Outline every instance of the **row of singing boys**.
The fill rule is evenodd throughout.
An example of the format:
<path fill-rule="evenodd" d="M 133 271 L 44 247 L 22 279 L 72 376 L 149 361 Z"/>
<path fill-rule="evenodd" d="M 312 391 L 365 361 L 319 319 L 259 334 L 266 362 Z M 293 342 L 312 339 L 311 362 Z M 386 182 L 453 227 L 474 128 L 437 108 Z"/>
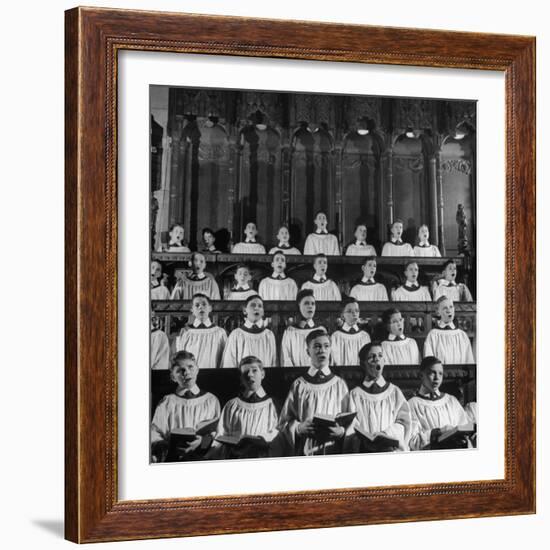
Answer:
<path fill-rule="evenodd" d="M 441 275 L 433 281 L 432 290 L 418 283 L 419 267 L 415 260 L 406 262 L 404 271 L 405 283 L 390 292 L 392 301 L 433 301 L 444 295 L 455 301 L 473 301 L 471 293 L 466 284 L 457 282 L 457 264 L 452 260 L 447 260 L 443 265 Z M 161 263 L 153 261 L 151 265 L 151 299 L 156 300 L 187 300 L 197 293 L 204 294 L 214 300 L 220 300 L 221 296 L 217 282 L 212 275 L 206 272 L 206 262 L 203 253 L 195 252 L 190 259 L 191 275 L 181 274 L 171 293 L 163 276 Z M 225 297 L 226 300 L 241 301 L 253 294 L 258 294 L 265 300 L 282 301 L 295 300 L 298 293 L 298 286 L 295 280 L 286 275 L 286 257 L 282 251 L 276 251 L 272 257 L 271 265 L 273 273 L 260 281 L 257 291 L 251 287 L 251 270 L 245 265 L 238 266 L 234 275 L 235 283 Z M 336 282 L 327 276 L 328 260 L 326 254 L 317 254 L 313 262 L 314 275 L 302 284 L 301 289 L 311 289 L 318 301 L 339 301 L 343 298 Z M 362 267 L 363 277 L 351 288 L 350 295 L 360 301 L 388 301 L 388 294 L 385 286 L 375 279 L 377 264 L 376 257 L 370 256 L 365 258 Z"/>
<path fill-rule="evenodd" d="M 384 378 L 385 355 L 380 343 L 368 343 L 359 350 L 358 358 L 365 375 L 362 383 L 350 391 L 343 379 L 330 371 L 331 339 L 325 331 L 317 329 L 308 334 L 306 344 L 310 369 L 292 383 L 279 416 L 272 400 L 261 385 L 265 375 L 263 362 L 256 356 L 245 356 L 238 363 L 242 391 L 221 409 L 218 399 L 211 393 L 203 391 L 197 386 L 196 380 L 199 369 L 196 359 L 189 351 L 179 351 L 171 361 L 171 377 L 177 386 L 174 393 L 165 396 L 157 406 L 151 424 L 151 453 L 153 461 L 169 461 L 276 456 L 286 456 L 365 452 L 406 451 L 439 448 L 441 434 L 477 422 L 477 404 L 471 403 L 464 409 L 455 397 L 439 390 L 445 373 L 441 360 L 433 356 L 424 357 L 420 365 L 421 384 L 416 394 L 407 401 L 399 388 Z M 475 446 L 475 429 L 453 441 L 451 445 L 443 448 L 461 448 Z M 172 434 L 183 428 L 197 430 L 202 422 L 208 424 L 207 433 L 191 432 L 191 438 L 182 442 L 172 438 Z M 332 418 L 347 412 L 347 422 L 318 422 L 319 418 Z"/>
<path fill-rule="evenodd" d="M 390 238 L 383 246 L 381 256 L 400 256 L 441 257 L 440 251 L 436 245 L 430 244 L 428 227 L 424 224 L 419 227 L 417 234 L 417 242 L 414 247 L 409 243 L 403 241 L 403 221 L 397 218 L 390 226 Z M 321 253 L 328 255 L 340 255 L 340 248 L 337 236 L 327 230 L 328 220 L 325 212 L 318 212 L 314 218 L 315 230 L 307 236 L 304 246 L 304 255 L 314 255 Z M 235 254 L 266 254 L 266 248 L 258 241 L 258 231 L 255 222 L 250 222 L 245 225 L 244 233 L 245 239 L 232 247 L 231 252 Z M 376 248 L 367 242 L 367 228 L 365 224 L 357 224 L 354 233 L 355 241 L 348 244 L 345 248 L 345 256 L 376 256 Z M 182 224 L 175 223 L 170 227 L 168 244 L 159 251 L 186 253 L 191 252 L 184 240 L 184 228 Z M 300 250 L 290 244 L 290 235 L 288 227 L 282 225 L 276 234 L 277 245 L 269 250 L 270 255 L 277 250 L 283 250 L 286 254 L 301 255 Z M 203 244 L 199 251 L 216 254 L 222 252 L 216 247 L 214 230 L 205 227 L 202 231 Z"/>
<path fill-rule="evenodd" d="M 244 356 L 257 356 L 265 367 L 277 366 L 292 367 L 310 365 L 305 342 L 310 333 L 318 329 L 329 332 L 315 320 L 316 302 L 312 289 L 300 290 L 296 301 L 297 311 L 296 322 L 284 330 L 278 358 L 275 334 L 268 328 L 264 315 L 264 300 L 258 295 L 250 295 L 243 304 L 244 324 L 230 332 L 229 337 L 223 328 L 215 325 L 211 318 L 212 306 L 208 297 L 200 294 L 194 296 L 191 303 L 192 322 L 183 328 L 175 340 L 175 350 L 192 352 L 199 368 L 236 368 Z M 429 332 L 424 343 L 423 356 L 438 356 L 444 364 L 471 364 L 475 362 L 471 343 L 466 333 L 454 324 L 455 313 L 454 304 L 449 298 L 442 296 L 437 303 L 438 322 Z M 336 366 L 358 365 L 358 351 L 371 340 L 369 334 L 360 327 L 360 310 L 358 301 L 353 296 L 342 301 L 341 316 L 342 326 L 330 335 L 332 352 L 331 356 L 332 364 Z M 420 363 L 420 354 L 416 340 L 404 335 L 404 320 L 399 310 L 394 308 L 383 313 L 383 321 L 388 334 L 381 346 L 387 365 L 414 365 Z M 152 320 L 151 339 L 151 364 L 153 369 L 169 369 L 170 344 L 167 336 Z"/>

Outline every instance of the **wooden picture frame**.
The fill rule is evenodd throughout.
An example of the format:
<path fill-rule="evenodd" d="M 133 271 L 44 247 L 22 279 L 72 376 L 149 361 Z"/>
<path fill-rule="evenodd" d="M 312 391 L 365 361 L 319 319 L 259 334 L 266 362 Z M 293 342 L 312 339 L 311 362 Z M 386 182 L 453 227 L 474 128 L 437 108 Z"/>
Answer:
<path fill-rule="evenodd" d="M 76 8 L 66 12 L 66 261 L 66 388 L 65 392 L 66 482 L 65 513 L 67 538 L 75 543 L 353 525 L 535 513 L 535 41 L 533 37 L 242 18 L 88 8 Z M 464 68 L 504 72 L 506 92 L 506 347 L 505 478 L 468 482 L 211 497 L 120 502 L 117 493 L 117 168 L 117 54 L 122 50 L 132 50 L 231 55 L 429 67 Z"/>

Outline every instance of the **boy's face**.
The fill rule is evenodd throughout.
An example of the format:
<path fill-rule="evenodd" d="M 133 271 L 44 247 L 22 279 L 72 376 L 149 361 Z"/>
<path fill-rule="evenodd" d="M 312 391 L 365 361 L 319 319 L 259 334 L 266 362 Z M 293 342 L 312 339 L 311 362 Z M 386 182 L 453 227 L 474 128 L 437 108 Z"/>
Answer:
<path fill-rule="evenodd" d="M 369 279 L 374 277 L 376 273 L 377 265 L 376 260 L 370 260 L 366 262 L 365 262 L 362 267 L 363 273 L 366 278 Z"/>
<path fill-rule="evenodd" d="M 400 312 L 391 315 L 388 326 L 389 333 L 394 335 L 399 336 L 403 335 L 404 331 L 404 320 Z"/>
<path fill-rule="evenodd" d="M 443 367 L 441 363 L 436 363 L 422 372 L 421 378 L 424 389 L 430 392 L 434 391 L 439 389 L 443 380 Z"/>
<path fill-rule="evenodd" d="M 316 338 L 310 342 L 307 348 L 307 352 L 311 359 L 312 366 L 318 369 L 322 369 L 324 367 L 329 365 L 331 348 L 330 339 L 328 335 L 323 335 Z"/>
<path fill-rule="evenodd" d="M 195 254 L 194 258 L 193 259 L 193 267 L 192 265 L 193 270 L 197 273 L 201 273 L 205 270 L 206 266 L 206 262 L 205 257 L 201 254 Z"/>
<path fill-rule="evenodd" d="M 184 235 L 184 228 L 180 226 L 177 226 L 173 227 L 169 234 L 171 242 L 176 243 L 180 243 L 183 241 Z"/>
<path fill-rule="evenodd" d="M 151 265 L 151 277 L 156 279 L 160 278 L 162 271 L 161 265 L 157 262 L 152 262 Z"/>
<path fill-rule="evenodd" d="M 315 273 L 318 275 L 325 275 L 328 267 L 328 263 L 327 258 L 316 258 L 313 265 Z"/>
<path fill-rule="evenodd" d="M 451 281 L 455 281 L 457 274 L 457 268 L 456 264 L 452 263 L 451 263 L 447 265 L 443 271 L 443 276 L 446 280 Z"/>
<path fill-rule="evenodd" d="M 321 212 L 319 213 L 318 213 L 314 221 L 315 224 L 318 229 L 326 229 L 327 223 L 327 218 L 325 213 Z"/>
<path fill-rule="evenodd" d="M 367 236 L 367 230 L 366 226 L 362 225 L 359 225 L 356 229 L 354 236 L 358 242 L 366 242 Z"/>
<path fill-rule="evenodd" d="M 256 391 L 262 386 L 262 381 L 265 377 L 265 373 L 262 367 L 257 363 L 251 363 L 241 367 L 241 380 L 243 385 L 247 390 L 252 391 Z"/>
<path fill-rule="evenodd" d="M 206 298 L 200 297 L 193 298 L 191 311 L 196 318 L 202 321 L 206 320 L 209 316 L 212 310 L 212 306 Z"/>
<path fill-rule="evenodd" d="M 256 236 L 258 232 L 257 231 L 256 225 L 251 222 L 246 225 L 244 232 L 245 236 L 249 239 L 254 239 Z"/>
<path fill-rule="evenodd" d="M 288 229 L 285 227 L 281 227 L 278 232 L 277 235 L 277 239 L 282 243 L 288 243 L 290 235 Z"/>
<path fill-rule="evenodd" d="M 171 370 L 171 377 L 173 381 L 177 383 L 180 388 L 185 388 L 189 389 L 195 385 L 198 372 L 198 367 L 195 361 L 190 359 L 186 359 L 178 362 Z"/>
<path fill-rule="evenodd" d="M 415 283 L 417 282 L 419 271 L 418 265 L 415 263 L 411 263 L 406 267 L 405 271 L 405 275 L 408 282 Z"/>
<path fill-rule="evenodd" d="M 381 346 L 375 346 L 377 345 L 371 347 L 365 361 L 362 362 L 362 365 L 365 370 L 366 376 L 368 380 L 374 380 L 381 376 L 383 372 L 384 366 L 384 360 Z"/>
<path fill-rule="evenodd" d="M 393 238 L 397 239 L 401 238 L 401 236 L 403 232 L 403 224 L 400 222 L 395 222 L 391 227 L 391 234 Z"/>
<path fill-rule="evenodd" d="M 313 318 L 315 314 L 316 306 L 315 298 L 312 296 L 306 296 L 300 301 L 299 308 L 300 313 L 304 319 L 308 320 Z"/>
<path fill-rule="evenodd" d="M 262 319 L 263 319 L 264 311 L 263 301 L 259 298 L 254 298 L 248 302 L 244 310 L 246 318 L 252 323 L 254 323 Z"/>
<path fill-rule="evenodd" d="M 445 299 L 438 304 L 438 312 L 441 320 L 445 323 L 449 323 L 454 320 L 455 312 L 454 305 L 451 300 Z"/>
<path fill-rule="evenodd" d="M 358 303 L 354 302 L 346 304 L 343 310 L 342 315 L 343 318 L 346 323 L 351 326 L 355 325 L 359 319 L 360 311 Z"/>
<path fill-rule="evenodd" d="M 249 271 L 248 268 L 240 267 L 242 268 L 237 269 L 236 273 L 235 274 L 235 279 L 239 285 L 244 286 L 251 280 L 251 276 Z"/>
<path fill-rule="evenodd" d="M 203 238 L 204 244 L 208 247 L 209 247 L 213 246 L 215 242 L 215 238 L 213 234 L 207 231 L 203 233 Z"/>
<path fill-rule="evenodd" d="M 272 266 L 274 271 L 279 274 L 284 273 L 284 272 L 286 268 L 286 257 L 282 254 L 276 254 L 273 258 L 271 265 Z"/>
<path fill-rule="evenodd" d="M 427 241 L 429 238 L 429 231 L 427 227 L 428 226 L 421 226 L 418 233 L 419 240 L 422 242 Z"/>

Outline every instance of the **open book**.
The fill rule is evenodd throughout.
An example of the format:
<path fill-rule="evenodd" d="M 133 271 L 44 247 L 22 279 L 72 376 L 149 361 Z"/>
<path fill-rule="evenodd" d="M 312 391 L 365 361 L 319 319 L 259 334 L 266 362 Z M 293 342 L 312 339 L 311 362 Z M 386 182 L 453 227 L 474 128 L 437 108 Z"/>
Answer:
<path fill-rule="evenodd" d="M 466 437 L 473 435 L 476 431 L 476 426 L 472 423 L 468 423 L 463 425 L 455 427 L 440 434 L 436 441 L 436 446 L 451 448 L 462 447 Z"/>
<path fill-rule="evenodd" d="M 245 435 L 239 436 L 219 435 L 214 439 L 219 442 L 232 447 L 243 446 L 249 445 L 261 448 L 268 448 L 268 443 L 263 436 L 254 436 L 243 434 Z"/>
<path fill-rule="evenodd" d="M 358 435 L 366 452 L 382 452 L 393 451 L 399 447 L 399 440 L 380 434 L 373 436 L 360 427 L 356 427 L 355 431 Z"/>
<path fill-rule="evenodd" d="M 351 423 L 356 416 L 357 412 L 343 412 L 336 415 L 332 415 L 318 414 L 314 415 L 313 421 L 316 426 L 323 427 L 330 427 L 341 426 L 347 428 Z"/>
<path fill-rule="evenodd" d="M 170 435 L 170 441 L 171 445 L 184 445 L 194 440 L 198 436 L 204 436 L 216 431 L 219 418 L 212 419 L 199 422 L 196 429 L 188 427 L 173 429 Z"/>

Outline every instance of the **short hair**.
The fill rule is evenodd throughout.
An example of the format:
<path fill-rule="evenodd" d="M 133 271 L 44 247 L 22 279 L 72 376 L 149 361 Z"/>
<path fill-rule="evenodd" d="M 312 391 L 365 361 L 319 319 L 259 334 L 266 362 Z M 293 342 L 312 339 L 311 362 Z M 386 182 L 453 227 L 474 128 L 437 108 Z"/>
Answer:
<path fill-rule="evenodd" d="M 274 260 L 277 255 L 282 255 L 285 259 L 286 262 L 286 257 L 283 251 L 279 249 L 277 249 L 272 255 L 272 261 Z"/>
<path fill-rule="evenodd" d="M 215 236 L 214 230 L 209 227 L 206 227 L 202 229 L 202 235 L 204 236 L 205 233 L 209 233 Z"/>
<path fill-rule="evenodd" d="M 180 364 L 182 362 L 186 360 L 190 360 L 195 362 L 196 364 L 196 359 L 194 354 L 190 352 L 185 350 L 181 350 L 181 351 L 176 352 L 173 356 L 171 360 L 171 368 L 173 368 Z"/>
<path fill-rule="evenodd" d="M 360 222 L 355 225 L 354 233 L 358 228 L 362 226 L 365 227 L 366 230 L 368 230 L 367 224 L 363 222 Z"/>
<path fill-rule="evenodd" d="M 320 337 L 325 336 L 330 339 L 329 335 L 325 329 L 317 328 L 309 333 L 306 338 L 306 347 L 309 347 L 310 343 L 314 340 Z"/>
<path fill-rule="evenodd" d="M 438 305 L 444 301 L 451 301 L 449 302 L 453 303 L 453 301 L 449 296 L 443 295 L 437 299 L 435 303 L 437 308 L 438 307 L 440 306 Z"/>
<path fill-rule="evenodd" d="M 381 343 L 378 341 L 371 341 L 363 346 L 359 351 L 358 355 L 360 363 L 361 363 L 365 362 L 367 358 L 369 353 L 373 347 L 381 347 Z"/>
<path fill-rule="evenodd" d="M 406 271 L 408 267 L 412 264 L 414 264 L 418 265 L 418 261 L 414 259 L 411 259 L 406 262 L 404 267 L 404 271 Z"/>
<path fill-rule="evenodd" d="M 177 227 L 181 227 L 185 231 L 184 225 L 181 223 L 176 222 L 176 223 L 171 224 L 169 227 L 169 233 L 173 231 L 173 229 Z"/>
<path fill-rule="evenodd" d="M 191 253 L 190 260 L 189 260 L 191 265 L 197 256 L 199 256 L 199 255 L 206 259 L 204 253 L 199 251 L 195 251 Z"/>
<path fill-rule="evenodd" d="M 404 225 L 403 219 L 397 218 L 390 224 L 390 228 L 394 226 L 396 223 L 400 223 L 400 224 Z"/>
<path fill-rule="evenodd" d="M 377 257 L 373 255 L 369 255 L 371 256 L 366 256 L 362 264 L 363 266 L 367 264 L 370 261 L 376 261 L 377 259 Z"/>
<path fill-rule="evenodd" d="M 417 234 L 421 231 L 419 230 L 425 227 L 429 232 L 429 228 L 427 224 L 421 224 L 418 229 L 417 232 Z"/>
<path fill-rule="evenodd" d="M 245 227 L 245 229 L 247 225 L 252 224 L 256 227 L 257 230 L 257 225 L 255 221 L 248 221 L 247 223 L 246 221 Z"/>
<path fill-rule="evenodd" d="M 307 297 L 313 297 L 314 299 L 314 293 L 312 289 L 301 289 L 297 294 L 296 299 L 296 303 L 298 307 L 303 299 Z"/>
<path fill-rule="evenodd" d="M 253 364 L 258 364 L 262 371 L 263 370 L 264 370 L 263 362 L 258 357 L 251 355 L 247 356 L 246 356 L 241 359 L 238 365 L 238 369 L 241 370 L 242 367 Z"/>
<path fill-rule="evenodd" d="M 358 300 L 355 298 L 351 296 L 347 296 L 343 298 L 341 302 L 341 311 L 343 311 L 348 304 L 357 303 L 358 305 Z"/>
<path fill-rule="evenodd" d="M 320 258 L 324 258 L 328 260 L 327 255 L 323 253 L 319 253 L 315 255 L 313 259 L 313 263 L 315 263 L 316 260 Z"/>
<path fill-rule="evenodd" d="M 384 325 L 388 325 L 391 319 L 392 315 L 397 314 L 401 314 L 400 310 L 396 308 L 389 308 L 384 311 L 382 315 L 382 320 L 384 324 Z"/>
<path fill-rule="evenodd" d="M 427 356 L 422 359 L 422 360 L 420 364 L 420 371 L 423 372 L 435 365 L 437 364 L 441 364 L 443 365 L 442 361 L 438 358 L 434 356 Z"/>
<path fill-rule="evenodd" d="M 238 264 L 235 269 L 235 273 L 240 269 L 245 268 L 249 270 L 250 272 L 250 268 L 247 264 L 241 263 L 242 264 Z"/>
<path fill-rule="evenodd" d="M 253 294 L 246 298 L 244 305 L 244 307 L 248 306 L 248 305 L 252 300 L 256 299 L 260 299 L 262 302 L 263 303 L 264 301 L 259 294 L 255 293 L 257 294 Z"/>
<path fill-rule="evenodd" d="M 327 214 L 325 210 L 320 210 L 316 211 L 316 212 L 314 216 L 314 220 L 316 219 L 319 214 L 324 214 L 327 218 L 328 220 L 328 218 Z"/>
<path fill-rule="evenodd" d="M 455 266 L 457 265 L 455 260 L 453 259 L 448 259 L 443 265 L 441 269 L 443 272 L 449 265 L 454 264 Z"/>
<path fill-rule="evenodd" d="M 279 230 L 283 228 L 284 228 L 288 230 L 289 232 L 289 228 L 288 225 L 283 223 L 284 224 L 281 224 L 278 228 L 277 232 L 281 231 Z"/>
<path fill-rule="evenodd" d="M 209 305 L 211 304 L 211 300 L 210 299 L 206 294 L 202 293 L 194 293 L 191 300 L 192 303 L 195 298 L 201 298 L 206 299 Z"/>
<path fill-rule="evenodd" d="M 151 261 L 151 266 L 153 266 L 155 264 L 159 265 L 159 268 L 160 266 L 162 270 L 162 265 L 160 261 L 156 260 L 152 260 L 154 261 Z"/>

